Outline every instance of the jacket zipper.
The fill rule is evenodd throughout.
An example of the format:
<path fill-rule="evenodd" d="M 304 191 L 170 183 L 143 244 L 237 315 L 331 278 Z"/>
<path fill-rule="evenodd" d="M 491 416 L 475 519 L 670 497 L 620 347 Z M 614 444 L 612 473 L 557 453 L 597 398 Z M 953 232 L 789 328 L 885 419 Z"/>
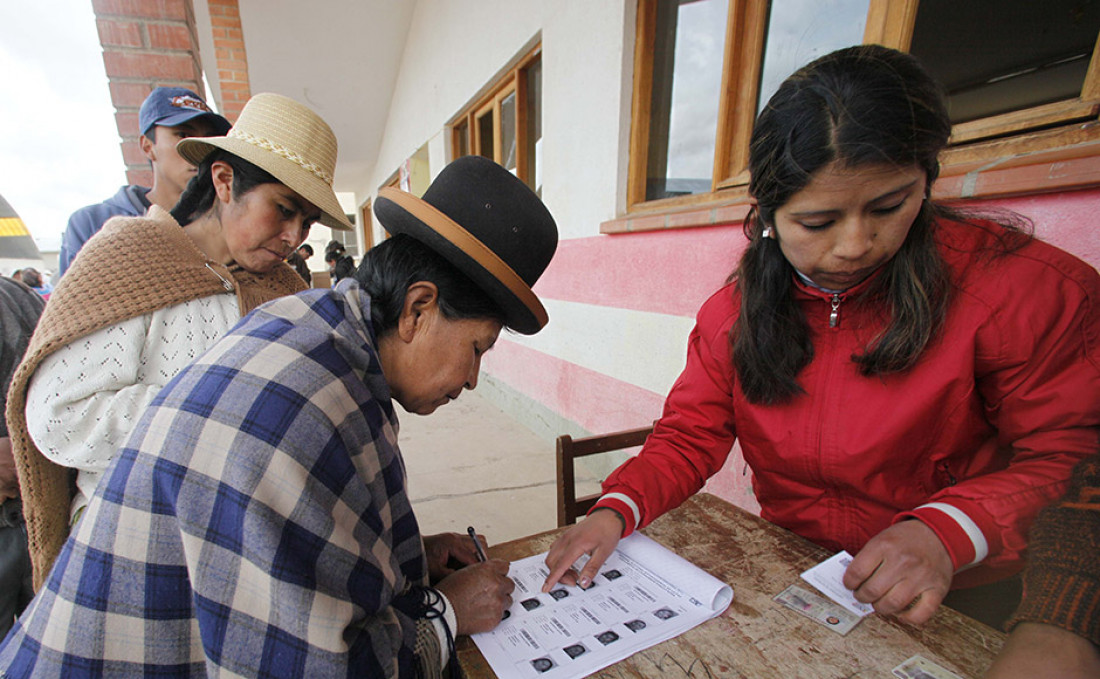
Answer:
<path fill-rule="evenodd" d="M 941 461 L 936 465 L 942 474 L 946 476 L 946 482 L 947 486 L 952 486 L 956 485 L 957 481 L 956 477 L 952 474 L 946 461 Z"/>
<path fill-rule="evenodd" d="M 833 293 L 831 300 L 831 310 L 829 318 L 829 328 L 836 328 L 839 323 L 839 309 L 841 301 L 839 293 Z"/>

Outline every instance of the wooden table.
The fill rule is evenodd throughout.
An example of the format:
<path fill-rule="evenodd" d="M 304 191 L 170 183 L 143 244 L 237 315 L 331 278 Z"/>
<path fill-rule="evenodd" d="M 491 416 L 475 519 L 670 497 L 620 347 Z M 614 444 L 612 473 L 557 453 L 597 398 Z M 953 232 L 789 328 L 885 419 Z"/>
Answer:
<path fill-rule="evenodd" d="M 606 678 L 660 677 L 664 679 L 728 677 L 761 678 L 892 678 L 891 669 L 917 653 L 966 678 L 980 678 L 1004 642 L 1004 634 L 943 606 L 924 627 L 912 627 L 872 613 L 844 637 L 774 601 L 773 597 L 793 583 L 813 590 L 798 574 L 831 555 L 820 547 L 714 496 L 701 492 L 641 531 L 733 587 L 735 597 L 730 607 L 721 615 L 680 636 L 656 645 L 591 676 Z M 546 551 L 564 528 L 497 545 L 489 550 L 492 557 L 515 560 Z M 496 676 L 472 640 L 465 636 L 457 641 L 458 658 L 469 679 L 488 679 Z"/>

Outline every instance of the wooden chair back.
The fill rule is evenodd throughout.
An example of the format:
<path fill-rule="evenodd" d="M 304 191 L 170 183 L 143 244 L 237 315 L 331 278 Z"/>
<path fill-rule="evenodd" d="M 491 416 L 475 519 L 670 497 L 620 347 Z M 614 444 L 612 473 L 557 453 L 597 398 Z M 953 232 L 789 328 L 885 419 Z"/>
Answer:
<path fill-rule="evenodd" d="M 575 460 L 582 457 L 635 447 L 643 444 L 653 429 L 653 424 L 640 428 L 574 439 L 568 435 L 558 436 L 556 446 L 558 527 L 575 523 L 579 517 L 584 516 L 595 504 L 599 497 L 598 493 L 580 497 L 576 496 Z"/>

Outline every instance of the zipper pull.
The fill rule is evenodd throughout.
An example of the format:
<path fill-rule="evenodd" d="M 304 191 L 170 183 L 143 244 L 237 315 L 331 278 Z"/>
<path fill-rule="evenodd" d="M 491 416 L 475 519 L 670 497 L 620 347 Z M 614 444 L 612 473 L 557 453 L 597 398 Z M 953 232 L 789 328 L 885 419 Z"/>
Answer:
<path fill-rule="evenodd" d="M 829 318 L 829 328 L 836 328 L 839 323 L 839 308 L 841 300 L 839 294 L 834 293 L 831 300 L 831 310 Z"/>

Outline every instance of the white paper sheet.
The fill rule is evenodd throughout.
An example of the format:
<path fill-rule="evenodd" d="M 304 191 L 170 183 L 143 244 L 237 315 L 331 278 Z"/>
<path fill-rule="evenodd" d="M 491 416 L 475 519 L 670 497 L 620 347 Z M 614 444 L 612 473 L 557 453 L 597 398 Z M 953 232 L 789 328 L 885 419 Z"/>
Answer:
<path fill-rule="evenodd" d="M 837 603 L 853 613 L 862 617 L 872 613 L 874 609 L 870 604 L 862 603 L 855 599 L 853 591 L 843 586 L 843 577 L 846 570 L 853 558 L 847 551 L 842 551 L 802 573 L 801 577 Z"/>
<path fill-rule="evenodd" d="M 560 585 L 547 595 L 539 591 L 549 572 L 545 564 L 546 552 L 511 563 L 509 575 L 516 583 L 513 605 L 497 629 L 472 637 L 498 677 L 544 677 L 548 679 L 575 679 L 588 675 L 648 647 L 674 637 L 723 612 L 733 599 L 732 588 L 642 534 L 635 534 L 621 541 L 588 590 Z M 579 570 L 586 557 L 576 564 Z"/>

